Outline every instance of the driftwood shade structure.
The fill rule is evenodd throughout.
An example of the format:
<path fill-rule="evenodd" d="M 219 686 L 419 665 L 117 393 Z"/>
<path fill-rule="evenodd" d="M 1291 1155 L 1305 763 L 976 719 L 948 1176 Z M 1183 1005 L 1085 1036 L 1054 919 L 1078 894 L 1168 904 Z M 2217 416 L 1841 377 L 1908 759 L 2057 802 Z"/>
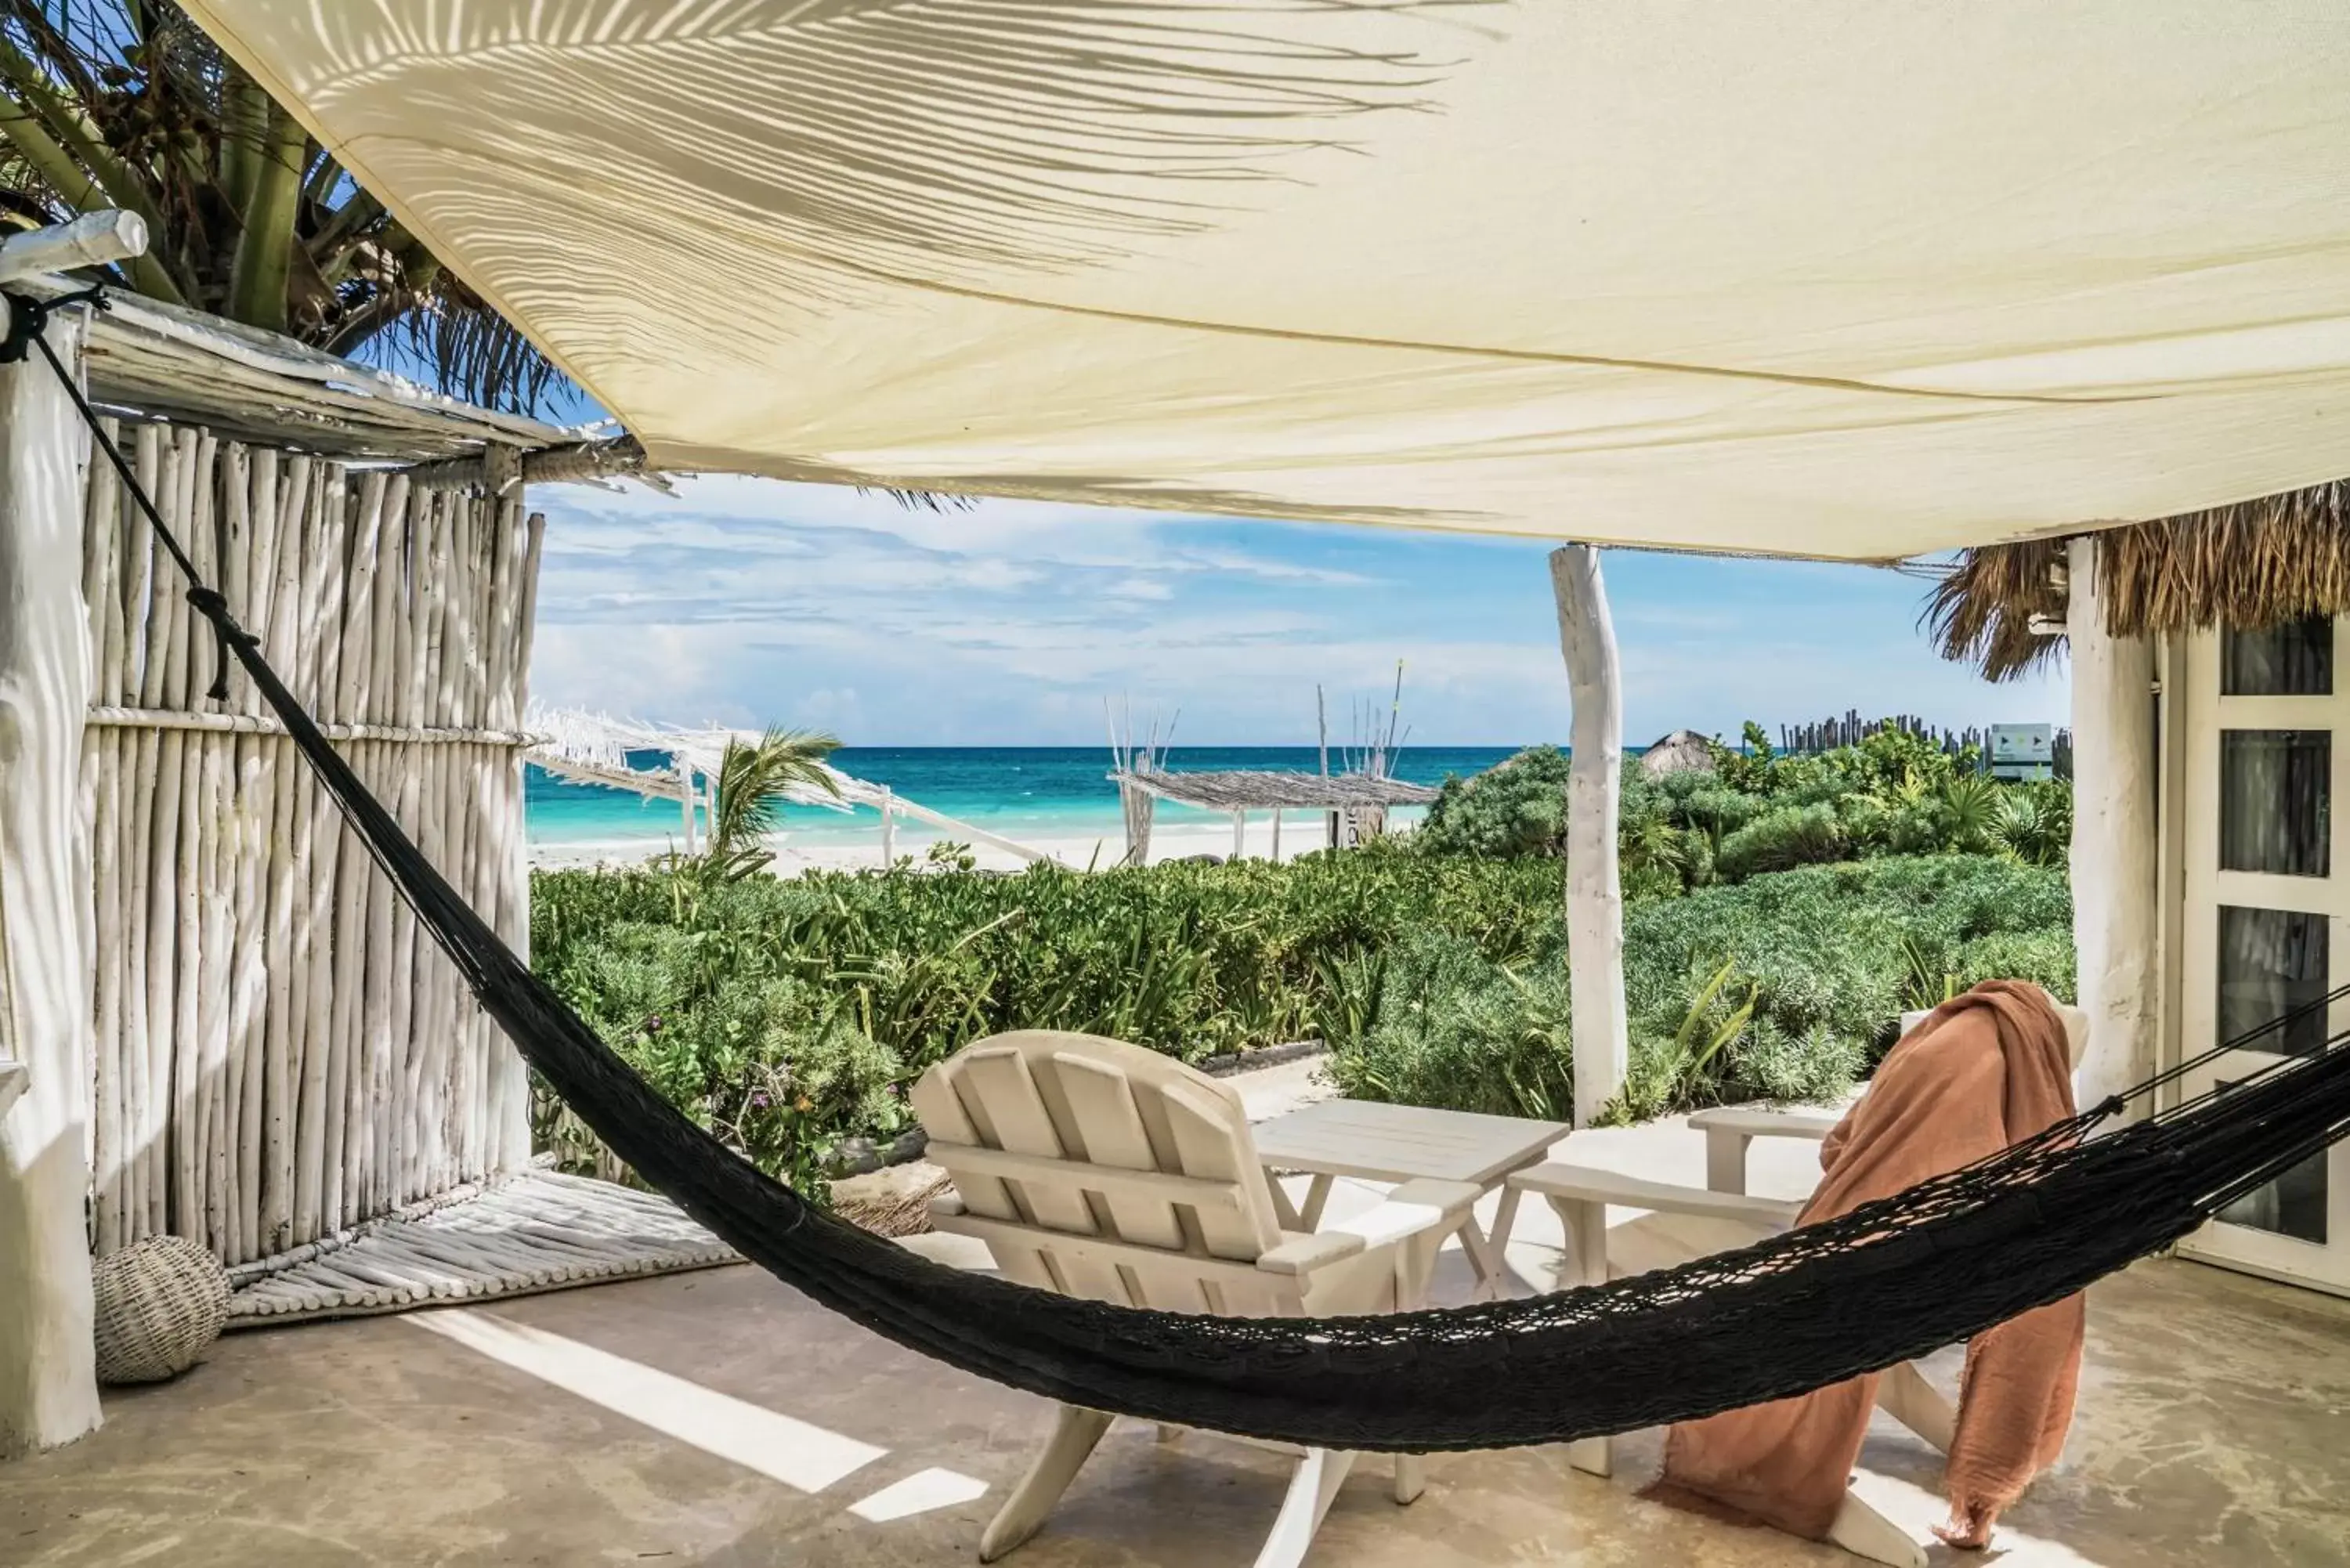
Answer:
<path fill-rule="evenodd" d="M 1233 857 L 1242 855 L 1247 814 L 1262 810 L 1274 813 L 1274 856 L 1278 859 L 1282 814 L 1288 811 L 1317 811 L 1329 816 L 1334 845 L 1350 841 L 1354 831 L 1375 832 L 1389 807 L 1430 804 L 1439 796 L 1435 789 L 1363 773 L 1313 774 L 1295 772 L 1232 770 L 1171 771 L 1122 767 L 1108 775 L 1119 789 L 1128 838 L 1124 864 L 1145 863 L 1153 813 L 1148 804 L 1160 800 L 1231 815 L 1234 826 Z"/>
<path fill-rule="evenodd" d="M 714 816 L 718 775 L 730 743 L 756 744 L 757 732 L 722 728 L 687 729 L 574 709 L 537 709 L 527 715 L 526 727 L 534 732 L 527 760 L 560 778 L 679 802 L 682 848 L 691 854 L 697 845 L 697 812 Z M 984 844 L 1030 864 L 1053 860 L 1049 854 L 899 795 L 890 786 L 862 780 L 823 763 L 831 791 L 796 781 L 783 786 L 781 796 L 792 804 L 844 812 L 863 805 L 881 815 L 881 865 L 895 864 L 894 822 L 900 816 L 927 824 L 963 842 Z M 642 765 L 634 759 L 646 753 L 666 753 L 667 764 Z"/>

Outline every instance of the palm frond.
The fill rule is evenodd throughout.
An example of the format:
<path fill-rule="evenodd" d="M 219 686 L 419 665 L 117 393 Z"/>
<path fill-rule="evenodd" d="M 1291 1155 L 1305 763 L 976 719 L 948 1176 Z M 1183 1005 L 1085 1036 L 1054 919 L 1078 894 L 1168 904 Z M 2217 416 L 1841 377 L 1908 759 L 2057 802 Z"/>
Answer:
<path fill-rule="evenodd" d="M 793 788 L 812 788 L 837 796 L 837 785 L 823 761 L 841 744 L 830 734 L 777 727 L 768 730 L 756 744 L 731 741 L 721 762 L 705 863 L 724 879 L 737 879 L 764 867 L 774 858 L 764 842 L 778 828 L 778 807 Z"/>

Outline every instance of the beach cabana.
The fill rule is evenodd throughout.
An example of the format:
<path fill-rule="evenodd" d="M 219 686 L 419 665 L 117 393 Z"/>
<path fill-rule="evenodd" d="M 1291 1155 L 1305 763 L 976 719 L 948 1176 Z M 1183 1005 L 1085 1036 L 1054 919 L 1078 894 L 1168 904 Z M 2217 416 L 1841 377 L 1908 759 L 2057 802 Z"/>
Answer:
<path fill-rule="evenodd" d="M 1580 538 L 1553 561 L 1582 762 L 1570 836 L 1610 843 L 1620 687 L 1595 545 L 1619 543 L 1859 561 L 2059 533 L 2275 493 L 2334 475 L 2350 423 L 2350 359 L 2338 344 L 2349 18 L 2301 0 L 2247 27 L 2235 14 L 2087 0 L 2026 31 L 2001 13 L 1781 5 L 1668 14 L 1632 5 L 1184 6 L 484 5 L 437 12 L 191 0 L 188 9 L 419 235 L 616 412 L 661 466 L 1171 510 Z M 1867 1212 L 1867 1239 L 1808 1228 L 1751 1252 L 1698 1290 L 1684 1278 L 1421 1319 L 1354 1319 L 1343 1348 L 1269 1320 L 1100 1320 L 1101 1307 L 923 1267 L 768 1185 L 623 1074 L 320 744 L 304 750 L 515 1038 L 636 1167 L 691 1199 L 776 1275 L 902 1345 L 1061 1401 L 1338 1449 L 1492 1448 L 1591 1434 L 1769 1397 L 1974 1332 L 2164 1243 L 2228 1183 L 2171 1154 L 2186 1140 L 2235 1180 L 2341 1127 L 2342 1059 L 2108 1138 L 2018 1154 L 1932 1220 L 1929 1193 Z M 1577 1027 L 1620 1043 L 1613 898 L 1602 857 L 1586 854 L 1570 892 Z M 54 930 L 70 930 L 70 733 L 47 693 L 29 745 Z M 52 446 L 18 442 L 39 505 L 10 514 L 13 551 L 76 508 Z M 12 653 L 58 656 L 81 635 L 78 583 L 53 576 Z M 2018 1271 L 1974 1220 L 1996 1205 L 2045 1244 Z M 71 996 L 43 1015 L 53 1060 L 87 1036 Z M 1891 1227 L 1914 1246 L 1898 1272 L 1855 1256 Z M 1699 1394 L 1672 1371 L 1697 1344 L 1720 1352 Z M 2049 1193 L 2116 1190 L 2129 1200 L 2069 1210 Z M 1838 1335 L 1804 1337 L 1827 1296 L 1846 1312 Z M 1544 1355 L 1493 1354 L 1506 1325 Z M 11 428 L 57 430 L 54 402 Z"/>

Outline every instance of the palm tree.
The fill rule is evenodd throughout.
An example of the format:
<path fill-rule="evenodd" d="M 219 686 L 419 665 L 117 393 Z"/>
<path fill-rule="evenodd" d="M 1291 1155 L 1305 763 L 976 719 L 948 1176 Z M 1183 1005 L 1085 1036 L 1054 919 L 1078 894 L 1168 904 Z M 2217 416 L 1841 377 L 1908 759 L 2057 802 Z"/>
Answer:
<path fill-rule="evenodd" d="M 290 336 L 337 355 L 414 359 L 431 367 L 444 390 L 490 407 L 533 412 L 561 378 L 548 359 L 438 259 L 170 0 L 0 0 L 0 233 L 64 222 L 96 208 L 135 211 L 150 228 L 150 254 L 122 264 L 117 282 L 135 293 Z"/>
<path fill-rule="evenodd" d="M 778 828 L 777 806 L 794 786 L 815 788 L 837 797 L 837 784 L 824 761 L 841 742 L 830 734 L 771 727 L 755 745 L 731 740 L 720 764 L 707 848 L 700 866 L 722 880 L 738 880 L 765 867 L 774 858 L 764 841 Z"/>

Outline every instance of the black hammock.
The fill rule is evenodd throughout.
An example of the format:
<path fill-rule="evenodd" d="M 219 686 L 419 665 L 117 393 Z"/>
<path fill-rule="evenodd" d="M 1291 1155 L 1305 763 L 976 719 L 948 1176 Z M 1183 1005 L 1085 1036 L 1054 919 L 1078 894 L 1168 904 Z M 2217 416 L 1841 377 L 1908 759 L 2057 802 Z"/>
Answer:
<path fill-rule="evenodd" d="M 1075 1405 L 1226 1432 L 1350 1450 L 1431 1451 L 1549 1443 L 1640 1428 L 1794 1395 L 1928 1353 L 2065 1295 L 2169 1243 L 2350 1129 L 2350 1051 L 2328 1048 L 2093 1140 L 2095 1126 L 2197 1064 L 2188 1064 L 1999 1155 L 1835 1220 L 1670 1270 L 1540 1297 L 1385 1316 L 1320 1319 L 1229 1319 L 1113 1307 L 946 1268 L 837 1220 L 733 1154 L 653 1091 L 533 973 L 444 880 L 326 739 L 182 549 L 39 333 L 37 302 L 10 296 L 124 482 L 191 584 L 190 600 L 253 680 L 364 844 L 528 1063 L 619 1157 L 738 1251 L 821 1304 L 900 1345 L 996 1382 Z"/>

